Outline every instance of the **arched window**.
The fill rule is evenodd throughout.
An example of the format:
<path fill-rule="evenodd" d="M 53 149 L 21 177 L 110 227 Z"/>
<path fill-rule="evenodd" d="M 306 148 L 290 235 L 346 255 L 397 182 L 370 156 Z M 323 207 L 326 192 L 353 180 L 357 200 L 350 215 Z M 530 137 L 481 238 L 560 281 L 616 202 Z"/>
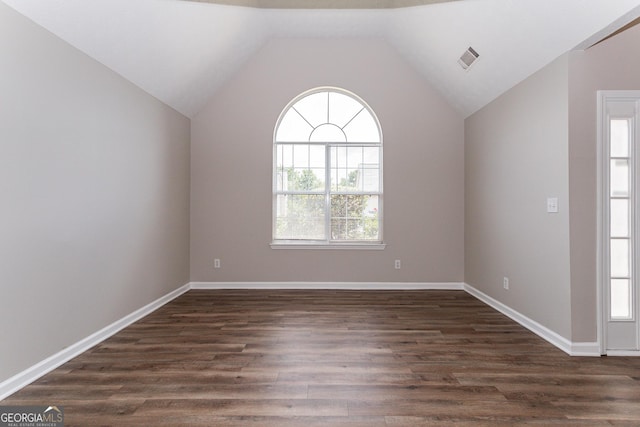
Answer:
<path fill-rule="evenodd" d="M 366 103 L 354 94 L 342 89 L 323 87 L 310 90 L 300 95 L 288 104 L 279 117 L 274 134 L 273 195 L 273 243 L 308 243 L 313 244 L 382 243 L 382 135 L 379 123 L 374 113 Z"/>

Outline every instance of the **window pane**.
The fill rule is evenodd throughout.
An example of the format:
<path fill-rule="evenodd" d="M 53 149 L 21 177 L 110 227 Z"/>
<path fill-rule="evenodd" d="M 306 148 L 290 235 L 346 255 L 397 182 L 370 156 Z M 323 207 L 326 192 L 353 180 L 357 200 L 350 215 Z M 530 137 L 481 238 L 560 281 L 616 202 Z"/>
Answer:
<path fill-rule="evenodd" d="M 326 153 L 325 146 L 309 145 L 310 168 L 320 168 L 325 169 L 325 157 Z"/>
<path fill-rule="evenodd" d="M 289 168 L 294 166 L 293 157 L 293 145 L 284 144 L 282 145 L 277 145 L 276 149 L 277 155 L 277 168 Z"/>
<path fill-rule="evenodd" d="M 346 168 L 346 147 L 341 146 L 337 147 L 331 147 L 331 164 L 332 168 Z"/>
<path fill-rule="evenodd" d="M 334 240 L 379 240 L 379 225 L 378 196 L 366 195 L 331 195 L 331 238 Z"/>
<path fill-rule="evenodd" d="M 375 147 L 349 147 L 345 149 L 344 147 L 332 147 L 331 152 L 331 158 L 333 159 L 331 175 L 332 179 L 331 185 L 332 191 L 357 191 L 376 192 L 380 190 L 379 155 L 379 148 Z"/>
<path fill-rule="evenodd" d="M 622 278 L 629 277 L 629 243 L 628 239 L 611 239 L 610 243 L 611 257 L 611 277 Z"/>
<path fill-rule="evenodd" d="M 629 199 L 611 199 L 610 202 L 611 207 L 610 218 L 610 227 L 611 237 L 629 237 Z"/>
<path fill-rule="evenodd" d="M 610 120 L 610 131 L 611 157 L 628 157 L 629 153 L 629 121 L 625 119 L 623 120 Z"/>
<path fill-rule="evenodd" d="M 364 147 L 363 152 L 363 158 L 365 163 L 370 164 L 374 164 L 379 165 L 380 161 L 380 148 L 378 147 Z"/>
<path fill-rule="evenodd" d="M 364 107 L 357 101 L 353 98 L 349 96 L 335 92 L 331 92 L 329 96 L 329 121 L 337 125 L 342 128 Z"/>
<path fill-rule="evenodd" d="M 315 128 L 324 123 L 328 123 L 328 92 L 318 92 L 305 97 L 296 103 L 293 107 L 295 109 Z"/>
<path fill-rule="evenodd" d="M 363 191 L 370 192 L 376 192 L 380 190 L 379 168 L 375 165 L 363 164 L 359 172 L 359 176 L 361 183 Z"/>
<path fill-rule="evenodd" d="M 311 135 L 309 140 L 315 142 L 346 142 L 346 137 L 343 131 L 337 126 L 333 124 L 323 124 L 316 128 Z"/>
<path fill-rule="evenodd" d="M 343 129 L 347 136 L 347 140 L 350 142 L 380 142 L 380 136 L 378 132 L 378 127 L 372 115 L 368 110 L 364 109 L 349 123 Z"/>
<path fill-rule="evenodd" d="M 308 168 L 310 164 L 310 149 L 309 145 L 305 145 L 299 144 L 301 145 L 292 145 L 293 155 L 293 166 L 296 168 Z"/>
<path fill-rule="evenodd" d="M 282 191 L 293 191 L 316 192 L 323 192 L 325 185 L 325 169 L 303 169 L 291 168 L 286 170 L 283 177 L 284 181 L 282 188 Z"/>
<path fill-rule="evenodd" d="M 363 150 L 363 164 L 361 165 L 362 173 L 362 186 L 364 191 L 371 191 L 375 192 L 380 191 L 380 147 L 365 147 Z"/>
<path fill-rule="evenodd" d="M 276 145 L 276 173 L 275 177 L 276 183 L 276 187 L 277 191 L 281 191 L 286 190 L 285 186 L 287 185 L 286 174 L 286 169 L 292 167 L 293 161 L 291 147 L 282 145 Z M 287 167 L 283 166 L 287 164 Z"/>
<path fill-rule="evenodd" d="M 333 191 L 358 191 L 362 189 L 359 185 L 359 173 L 357 166 L 362 157 L 362 147 L 331 147 L 331 156 L 333 160 L 331 174 L 332 178 L 331 187 Z"/>
<path fill-rule="evenodd" d="M 275 138 L 277 142 L 304 142 L 309 140 L 309 137 L 313 129 L 294 109 L 291 109 L 286 112 L 279 124 Z"/>
<path fill-rule="evenodd" d="M 325 222 L 324 195 L 278 195 L 276 211 L 277 213 L 275 239 L 290 239 L 292 240 L 303 239 L 321 240 L 325 238 Z"/>
<path fill-rule="evenodd" d="M 611 306 L 610 308 L 611 318 L 616 319 L 627 319 L 631 318 L 631 292 L 630 281 L 627 279 L 612 279 L 610 286 L 611 293 L 610 294 L 610 302 Z"/>
<path fill-rule="evenodd" d="M 331 191 L 337 191 L 346 188 L 348 184 L 347 152 L 346 147 L 331 147 Z"/>
<path fill-rule="evenodd" d="M 618 159 L 611 159 L 611 181 L 610 185 L 611 189 L 611 196 L 616 197 L 629 197 L 629 173 L 628 160 Z"/>
<path fill-rule="evenodd" d="M 363 147 L 347 147 L 347 154 L 346 152 L 347 157 L 346 161 L 348 169 L 357 169 L 362 164 L 363 160 Z"/>
<path fill-rule="evenodd" d="M 325 188 L 325 152 L 324 147 L 305 144 L 282 144 L 276 146 L 277 160 L 276 178 L 277 180 L 276 187 L 278 191 L 302 191 L 323 192 Z"/>

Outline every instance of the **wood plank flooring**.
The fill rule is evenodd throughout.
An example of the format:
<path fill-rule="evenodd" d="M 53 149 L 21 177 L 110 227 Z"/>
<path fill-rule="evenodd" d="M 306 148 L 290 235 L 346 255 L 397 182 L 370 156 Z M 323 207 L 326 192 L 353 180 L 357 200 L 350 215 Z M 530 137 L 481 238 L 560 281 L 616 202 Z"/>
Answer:
<path fill-rule="evenodd" d="M 112 425 L 117 426 L 183 425 L 230 426 L 377 426 L 456 425 L 489 426 L 525 425 L 640 426 L 640 358 L 584 358 L 570 357 L 463 291 L 336 291 L 226 290 L 189 292 L 6 399 L 0 405 L 63 405 L 66 426 Z"/>

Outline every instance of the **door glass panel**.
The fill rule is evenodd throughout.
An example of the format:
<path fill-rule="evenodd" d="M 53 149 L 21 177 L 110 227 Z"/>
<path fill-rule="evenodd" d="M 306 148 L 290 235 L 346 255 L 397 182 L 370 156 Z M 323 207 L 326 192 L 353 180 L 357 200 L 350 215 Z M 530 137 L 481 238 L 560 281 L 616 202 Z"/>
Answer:
<path fill-rule="evenodd" d="M 611 157 L 629 157 L 629 122 L 626 118 L 621 120 L 610 120 L 610 133 Z"/>
<path fill-rule="evenodd" d="M 611 316 L 612 319 L 629 319 L 631 316 L 631 296 L 630 281 L 627 279 L 612 279 L 610 284 Z"/>
<path fill-rule="evenodd" d="M 612 197 L 629 197 L 629 161 L 626 159 L 611 159 L 611 180 L 610 184 Z"/>
<path fill-rule="evenodd" d="M 610 227 L 611 237 L 629 237 L 629 203 L 628 199 L 612 199 L 610 205 Z"/>
<path fill-rule="evenodd" d="M 611 250 L 611 277 L 618 278 L 625 278 L 629 277 L 629 239 L 612 239 L 610 244 Z"/>

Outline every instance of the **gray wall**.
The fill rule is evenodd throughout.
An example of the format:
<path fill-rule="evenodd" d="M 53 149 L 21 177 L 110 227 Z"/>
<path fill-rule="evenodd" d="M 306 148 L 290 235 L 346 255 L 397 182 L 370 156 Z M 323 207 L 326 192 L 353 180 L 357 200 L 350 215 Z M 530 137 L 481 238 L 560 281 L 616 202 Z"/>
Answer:
<path fill-rule="evenodd" d="M 221 89 L 207 107 L 192 120 L 191 281 L 308 281 L 401 282 L 461 282 L 463 278 L 464 189 L 463 184 L 463 119 L 389 46 L 379 40 L 297 39 L 278 39 L 269 43 L 230 81 Z M 384 251 L 333 250 L 275 250 L 270 248 L 271 236 L 272 141 L 276 120 L 287 103 L 303 91 L 318 86 L 339 86 L 356 93 L 372 107 L 380 120 L 384 137 L 384 239 L 388 245 Z M 213 258 L 221 258 L 222 269 L 213 270 Z M 394 259 L 402 259 L 402 270 L 394 270 Z"/>
<path fill-rule="evenodd" d="M 188 282 L 189 232 L 189 120 L 4 5 L 0 4 L 0 244 L 0 382 L 46 358 Z"/>
<path fill-rule="evenodd" d="M 597 341 L 597 285 L 596 281 L 597 225 L 597 90 L 640 89 L 640 56 L 634 54 L 640 42 L 640 26 L 636 26 L 585 51 L 570 52 L 532 76 L 465 121 L 465 228 L 465 270 L 466 282 L 576 343 L 590 343 Z M 544 197 L 560 195 L 560 214 L 551 216 L 542 213 Z M 502 288 L 502 276 L 510 276 L 512 289 L 505 292 Z M 521 278 L 514 281 L 514 274 Z"/>
<path fill-rule="evenodd" d="M 640 45 L 640 26 L 636 26 L 583 52 L 572 52 L 570 58 L 569 98 L 570 102 L 569 129 L 570 188 L 571 202 L 571 272 L 573 340 L 587 342 L 596 340 L 597 320 L 596 257 L 597 245 L 596 239 L 597 185 L 597 106 L 596 102 L 597 90 L 640 90 L 640 57 L 638 49 Z"/>
<path fill-rule="evenodd" d="M 569 245 L 568 164 L 568 58 L 563 56 L 465 120 L 465 277 L 468 284 L 567 338 L 571 335 Z M 546 197 L 559 197 L 560 212 L 553 214 L 546 213 Z M 510 290 L 503 290 L 503 279 L 506 275 L 510 280 Z"/>

